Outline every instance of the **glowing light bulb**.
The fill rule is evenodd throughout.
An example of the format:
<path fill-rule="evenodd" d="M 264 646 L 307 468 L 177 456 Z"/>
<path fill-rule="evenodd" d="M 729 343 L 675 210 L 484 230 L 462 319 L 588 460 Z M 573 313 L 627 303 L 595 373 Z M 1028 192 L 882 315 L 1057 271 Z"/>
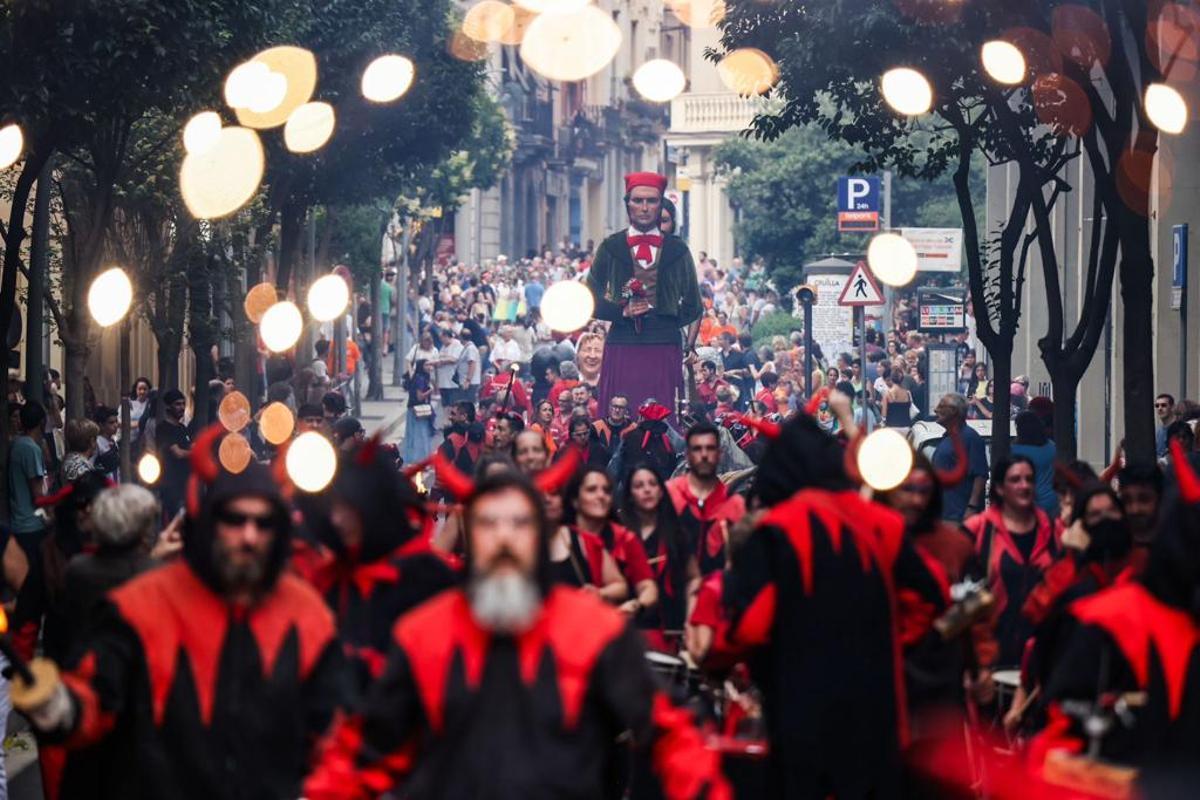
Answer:
<path fill-rule="evenodd" d="M 361 90 L 364 97 L 372 102 L 383 103 L 394 101 L 404 95 L 412 85 L 416 71 L 411 60 L 403 56 L 391 54 L 379 57 L 370 63 L 362 75 Z"/>
<path fill-rule="evenodd" d="M 20 157 L 23 151 L 23 132 L 19 125 L 14 123 L 0 128 L 0 169 L 5 169 L 13 165 Z"/>
<path fill-rule="evenodd" d="M 904 115 L 912 116 L 926 113 L 932 105 L 932 88 L 927 79 L 919 72 L 910 68 L 895 68 L 884 73 L 881 80 L 881 88 L 884 99 L 893 109 Z"/>
<path fill-rule="evenodd" d="M 350 292 L 347 283 L 340 275 L 330 274 L 317 279 L 310 287 L 307 296 L 307 303 L 310 313 L 314 319 L 323 322 L 332 321 L 341 315 L 349 305 L 350 299 Z"/>
<path fill-rule="evenodd" d="M 1162 83 L 1153 83 L 1146 87 L 1144 102 L 1145 111 L 1151 122 L 1163 133 L 1176 134 L 1183 132 L 1188 122 L 1188 110 L 1185 100 L 1175 88 Z"/>
<path fill-rule="evenodd" d="M 877 491 L 888 491 L 899 485 L 907 476 L 911 470 L 913 461 L 913 451 L 907 440 L 895 428 L 884 428 L 872 432 L 860 445 L 857 457 L 858 470 L 865 484 Z"/>
<path fill-rule="evenodd" d="M 102 273 L 94 279 L 89 289 L 87 301 L 89 311 L 94 320 L 102 327 L 108 327 L 122 320 L 132 305 L 133 287 L 127 274 L 120 267 L 114 267 Z"/>
<path fill-rule="evenodd" d="M 322 102 L 310 102 L 299 107 L 289 117 L 284 129 L 284 138 L 287 148 L 293 153 L 308 153 L 316 151 L 326 144 L 334 132 L 335 122 L 335 112 L 330 104 Z"/>
<path fill-rule="evenodd" d="M 259 325 L 260 335 L 268 350 L 278 353 L 288 350 L 296 344 L 303 330 L 303 321 L 301 313 L 295 304 L 289 301 L 280 301 L 265 312 Z"/>
<path fill-rule="evenodd" d="M 683 92 L 686 85 L 686 77 L 678 65 L 666 59 L 654 59 L 643 64 L 633 75 L 632 82 L 635 89 L 646 99 L 652 102 L 663 103 L 668 102 Z"/>
<path fill-rule="evenodd" d="M 321 434 L 312 431 L 302 434 L 292 441 L 287 451 L 285 465 L 289 478 L 301 490 L 311 493 L 319 492 L 329 485 L 336 473 L 337 461 L 336 452 L 330 442 Z"/>
<path fill-rule="evenodd" d="M 138 461 L 137 469 L 139 478 L 145 485 L 152 485 L 156 483 L 161 476 L 161 464 L 158 458 L 152 453 L 147 453 Z"/>
<path fill-rule="evenodd" d="M 1024 81 L 1026 74 L 1026 62 L 1023 54 L 1013 43 L 1003 40 L 993 40 L 985 43 L 981 50 L 981 60 L 985 70 L 991 78 L 999 83 L 1007 85 L 1016 85 Z"/>
<path fill-rule="evenodd" d="M 914 247 L 909 241 L 899 234 L 891 232 L 877 234 L 868 245 L 867 261 L 873 274 L 883 282 L 889 285 L 898 287 L 907 285 L 915 276 L 918 265 L 918 257 Z"/>
<path fill-rule="evenodd" d="M 590 290 L 583 283 L 572 280 L 562 280 L 547 288 L 541 307 L 542 318 L 552 330 L 567 333 L 578 330 L 586 325 L 594 313 L 594 299 Z"/>

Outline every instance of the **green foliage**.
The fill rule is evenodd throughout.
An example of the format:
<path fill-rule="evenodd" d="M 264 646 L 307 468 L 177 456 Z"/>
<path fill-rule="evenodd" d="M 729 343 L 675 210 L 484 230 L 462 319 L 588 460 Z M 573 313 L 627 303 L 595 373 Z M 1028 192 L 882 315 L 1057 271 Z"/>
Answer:
<path fill-rule="evenodd" d="M 756 348 L 763 344 L 769 344 L 771 339 L 778 334 L 788 338 L 793 330 L 799 331 L 803 330 L 803 323 L 801 319 L 783 311 L 778 311 L 761 318 L 753 327 L 751 332 Z"/>
<path fill-rule="evenodd" d="M 325 235 L 324 225 L 331 225 L 328 234 L 330 238 L 329 252 L 334 263 L 344 264 L 350 268 L 356 287 L 365 289 L 373 277 L 379 274 L 382 237 L 391 213 L 390 203 L 380 203 L 345 206 L 318 214 L 318 237 Z"/>
<path fill-rule="evenodd" d="M 775 285 L 784 293 L 801 281 L 803 264 L 833 253 L 863 253 L 870 236 L 863 234 L 838 234 L 836 223 L 836 183 L 838 176 L 854 174 L 854 166 L 864 158 L 862 151 L 842 142 L 832 141 L 816 126 L 806 125 L 784 131 L 773 142 L 739 138 L 724 141 L 713 154 L 719 169 L 728 176 L 728 197 L 742 209 L 735 235 L 748 256 L 764 258 Z M 892 184 L 892 227 L 958 227 L 962 224 L 953 189 L 947 182 L 930 182 L 912 178 L 895 177 Z M 974 199 L 977 214 L 983 214 L 983 164 L 980 158 L 975 165 L 977 195 Z"/>

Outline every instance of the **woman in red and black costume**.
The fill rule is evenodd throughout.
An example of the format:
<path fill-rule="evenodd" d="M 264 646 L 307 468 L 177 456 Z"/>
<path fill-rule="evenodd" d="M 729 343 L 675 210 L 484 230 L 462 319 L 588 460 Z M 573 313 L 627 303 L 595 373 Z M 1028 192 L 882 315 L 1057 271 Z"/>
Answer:
<path fill-rule="evenodd" d="M 1021 663 L 1026 642 L 1033 633 L 1033 623 L 1021 613 L 1026 599 L 1059 554 L 1060 526 L 1035 504 L 1034 464 L 1025 456 L 1014 456 L 1006 459 L 999 459 L 993 464 L 990 487 L 990 504 L 987 510 L 967 519 L 964 525 L 975 541 L 975 548 L 986 572 L 989 589 L 995 597 L 994 630 L 999 649 L 996 665 L 1003 668 L 1015 668 Z"/>
<path fill-rule="evenodd" d="M 1193 796 L 1200 779 L 1200 614 L 1200 478 L 1196 473 L 1199 459 L 1172 442 L 1172 462 L 1177 479 L 1164 496 L 1164 510 L 1144 574 L 1071 603 L 1060 639 L 1062 643 L 1044 689 L 1049 704 L 1047 725 L 1031 747 L 1032 764 L 1050 774 L 1062 775 L 1060 755 L 1050 755 L 1057 749 L 1073 755 L 1082 754 L 1089 744 L 1084 726 L 1089 715 L 1113 723 L 1098 741 L 1098 759 L 1137 768 L 1135 796 L 1148 798 Z"/>
<path fill-rule="evenodd" d="M 292 562 L 299 572 L 320 592 L 337 618 L 339 635 L 355 673 L 355 685 L 360 691 L 381 674 L 393 624 L 403 614 L 459 580 L 450 558 L 431 549 L 431 519 L 418 493 L 386 457 L 377 439 L 370 440 L 342 459 L 330 490 L 304 504 L 306 519 L 318 539 L 317 552 Z"/>
<path fill-rule="evenodd" d="M 613 555 L 605 548 L 603 540 L 598 536 L 565 523 L 565 501 L 561 490 L 543 493 L 545 515 L 550 524 L 547 535 L 548 543 L 548 570 L 552 584 L 584 589 L 615 605 L 623 603 L 629 597 L 629 588 Z"/>
<path fill-rule="evenodd" d="M 587 466 L 573 477 L 565 492 L 565 514 L 567 522 L 574 529 L 598 537 L 614 560 L 633 597 L 618 605 L 622 612 L 635 617 L 645 610 L 655 610 L 659 599 L 658 588 L 640 537 L 624 526 L 614 522 L 613 488 L 611 479 L 602 467 Z"/>
<path fill-rule="evenodd" d="M 552 524 L 544 514 L 542 491 L 512 472 L 486 479 L 466 499 L 464 510 L 468 578 L 465 586 L 445 592 L 398 621 L 384 676 L 372 689 L 361 715 L 346 718 L 330 737 L 303 794 L 310 800 L 367 800 L 400 788 L 408 800 L 540 798 L 547 800 L 600 800 L 606 796 L 606 775 L 629 741 L 649 754 L 667 800 L 727 800 L 731 796 L 714 753 L 706 749 L 688 714 L 674 707 L 649 673 L 640 636 L 627 618 L 588 592 L 553 583 L 548 556 Z"/>
<path fill-rule="evenodd" d="M 753 650 L 749 663 L 754 681 L 762 690 L 770 747 L 768 796 L 784 798 L 895 797 L 901 786 L 900 750 L 907 736 L 897 588 L 928 579 L 928 572 L 904 535 L 904 519 L 896 512 L 860 498 L 843 464 L 849 462 L 839 443 L 805 413 L 778 429 L 759 466 L 751 496 L 751 506 L 769 509 L 744 543 L 732 551 L 732 566 L 725 574 L 724 599 L 731 618 L 729 637 L 734 645 Z"/>
<path fill-rule="evenodd" d="M 658 603 L 654 608 L 641 610 L 636 618 L 636 624 L 645 633 L 652 648 L 674 653 L 679 647 L 668 642 L 666 632 L 673 632 L 676 638 L 684 629 L 688 607 L 688 599 L 699 583 L 700 577 L 696 556 L 689 548 L 679 520 L 664 483 L 652 467 L 641 465 L 634 468 L 626 479 L 620 510 L 620 517 L 625 527 L 638 534 L 658 588 Z"/>

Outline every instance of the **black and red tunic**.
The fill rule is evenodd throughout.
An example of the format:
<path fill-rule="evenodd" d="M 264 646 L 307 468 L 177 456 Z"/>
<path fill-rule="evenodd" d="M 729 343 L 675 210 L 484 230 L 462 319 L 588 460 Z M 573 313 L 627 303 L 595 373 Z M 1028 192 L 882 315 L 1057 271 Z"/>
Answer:
<path fill-rule="evenodd" d="M 690 540 L 693 551 L 697 553 L 699 567 L 702 575 L 725 568 L 726 530 L 744 516 L 746 511 L 744 498 L 736 494 L 730 494 L 725 484 L 719 481 L 713 491 L 701 501 L 692 491 L 685 474 L 667 481 L 667 489 L 686 535 Z"/>
<path fill-rule="evenodd" d="M 557 562 L 549 562 L 549 572 L 552 583 L 578 588 L 588 585 L 604 586 L 603 567 L 605 547 L 602 539 L 594 534 L 572 526 L 567 528 L 569 536 L 568 544 L 569 554 L 567 559 Z"/>
<path fill-rule="evenodd" d="M 355 684 L 361 691 L 382 673 L 394 623 L 403 614 L 456 583 L 458 579 L 457 572 L 445 556 L 433 550 L 425 536 L 417 535 L 388 556 L 363 563 L 357 562 L 350 556 L 339 560 L 332 551 L 323 548 L 307 557 L 293 559 L 293 568 L 319 591 L 335 615 L 340 639 L 355 673 Z"/>
<path fill-rule="evenodd" d="M 312 588 L 295 576 L 282 575 L 264 599 L 250 608 L 230 605 L 204 584 L 186 562 L 180 561 L 139 576 L 113 591 L 97 620 L 92 644 L 63 679 L 76 705 L 74 729 L 67 734 L 66 746 L 86 746 L 107 738 L 114 756 L 89 796 L 125 800 L 171 798 L 277 798 L 298 796 L 312 747 L 330 723 L 336 709 L 346 702 L 344 660 L 336 639 L 332 614 Z"/>
<path fill-rule="evenodd" d="M 598 800 L 604 796 L 605 773 L 620 748 L 615 739 L 626 729 L 650 752 L 668 798 L 729 797 L 715 754 L 705 749 L 687 714 L 673 707 L 648 673 L 639 636 L 616 610 L 577 589 L 552 588 L 533 627 L 516 637 L 494 636 L 476 624 L 462 590 L 447 591 L 398 622 L 385 676 L 373 688 L 363 714 L 343 720 L 328 739 L 315 771 L 304 785 L 308 800 L 351 800 L 377 797 L 403 782 L 403 796 L 415 800 L 438 798 L 573 798 Z"/>
<path fill-rule="evenodd" d="M 1101 740 L 1101 759 L 1139 768 L 1139 797 L 1181 797 L 1194 795 L 1200 762 L 1200 629 L 1194 612 L 1165 602 L 1139 581 L 1128 581 L 1077 601 L 1068 608 L 1072 624 L 1044 689 L 1049 702 L 1047 727 L 1033 743 L 1034 764 L 1041 764 L 1049 750 L 1064 748 L 1077 754 L 1086 748 L 1082 719 L 1067 713 L 1070 707 L 1109 706 L 1119 697 L 1132 698 L 1125 713 L 1133 724 L 1117 721 Z"/>
<path fill-rule="evenodd" d="M 799 798 L 897 796 L 900 788 L 900 747 L 907 733 L 896 586 L 912 584 L 911 576 L 928 577 L 922 562 L 904 536 L 904 522 L 897 513 L 862 499 L 855 492 L 805 489 L 770 511 L 735 556 L 725 579 L 725 600 L 731 614 L 730 642 L 761 651 L 750 662 L 755 683 L 765 692 L 764 710 L 771 747 L 769 767 L 769 796 Z"/>

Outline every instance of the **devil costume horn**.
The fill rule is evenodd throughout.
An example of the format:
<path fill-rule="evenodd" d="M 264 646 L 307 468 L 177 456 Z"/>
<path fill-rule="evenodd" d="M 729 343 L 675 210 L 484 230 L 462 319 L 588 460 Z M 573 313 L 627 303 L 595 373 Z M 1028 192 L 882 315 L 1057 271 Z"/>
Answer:
<path fill-rule="evenodd" d="M 777 423 L 765 419 L 755 418 L 740 413 L 736 413 L 730 416 L 740 423 L 754 430 L 769 440 L 775 440 L 779 438 L 782 432 L 781 426 Z"/>
<path fill-rule="evenodd" d="M 968 456 L 961 432 L 958 428 L 948 430 L 948 434 L 952 442 L 955 461 L 954 467 L 950 469 L 935 469 L 935 475 L 944 489 L 956 486 L 965 479 L 969 467 Z"/>
<path fill-rule="evenodd" d="M 1171 459 L 1180 491 L 1181 498 L 1188 504 L 1195 504 L 1200 503 L 1200 479 L 1193 469 L 1183 448 L 1177 438 L 1170 441 Z"/>
<path fill-rule="evenodd" d="M 570 480 L 582 462 L 582 456 L 577 446 L 571 445 L 560 459 L 537 475 L 533 481 L 537 489 L 545 494 L 555 494 L 563 489 Z"/>

